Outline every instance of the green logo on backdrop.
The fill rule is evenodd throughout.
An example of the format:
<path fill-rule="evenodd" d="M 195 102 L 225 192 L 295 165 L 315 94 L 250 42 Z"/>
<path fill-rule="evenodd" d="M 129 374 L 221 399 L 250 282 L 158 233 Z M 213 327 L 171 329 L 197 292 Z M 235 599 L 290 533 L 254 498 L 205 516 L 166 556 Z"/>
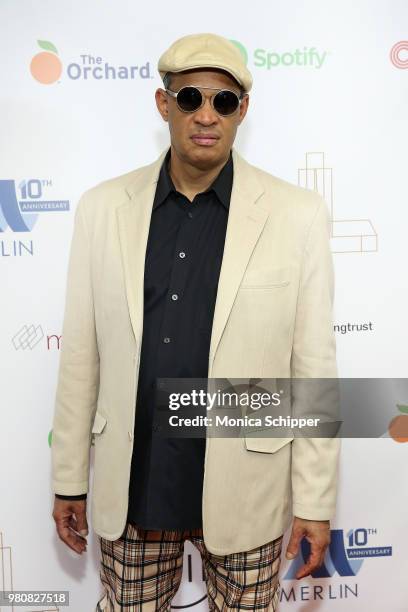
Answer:
<path fill-rule="evenodd" d="M 304 46 L 302 50 L 298 48 L 293 51 L 280 53 L 275 51 L 271 51 L 261 48 L 257 48 L 253 51 L 252 60 L 254 66 L 270 70 L 279 67 L 290 67 L 294 66 L 301 67 L 310 67 L 320 69 L 323 65 L 327 56 L 327 51 L 319 51 L 314 47 L 308 47 Z M 245 46 L 240 42 L 234 39 L 230 39 L 233 44 L 238 48 L 242 55 L 246 64 L 248 64 L 249 55 Z"/>
<path fill-rule="evenodd" d="M 246 48 L 239 41 L 230 39 L 230 43 L 231 41 L 238 49 L 241 53 L 244 59 L 246 65 L 248 62 L 248 54 Z"/>

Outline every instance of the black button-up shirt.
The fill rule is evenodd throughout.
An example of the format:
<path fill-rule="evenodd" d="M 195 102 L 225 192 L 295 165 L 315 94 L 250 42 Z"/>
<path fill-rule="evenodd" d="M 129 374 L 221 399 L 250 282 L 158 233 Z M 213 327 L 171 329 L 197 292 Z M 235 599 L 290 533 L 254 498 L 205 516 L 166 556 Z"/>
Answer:
<path fill-rule="evenodd" d="M 152 435 L 153 408 L 155 395 L 156 378 L 207 378 L 208 362 L 214 309 L 225 240 L 233 176 L 232 155 L 206 191 L 196 195 L 192 202 L 175 188 L 168 171 L 169 149 L 160 171 L 153 207 L 145 260 L 144 293 L 144 317 L 136 413 L 134 448 L 130 480 L 128 520 L 145 529 L 186 529 L 202 527 L 202 487 L 206 438 L 162 438 Z"/>
<path fill-rule="evenodd" d="M 156 378 L 207 378 L 208 363 L 213 317 L 227 226 L 233 178 L 233 164 L 231 152 L 227 162 L 209 188 L 195 196 L 192 202 L 175 188 L 168 171 L 168 164 L 171 153 L 170 147 L 161 167 L 154 199 L 145 259 L 143 333 L 140 359 L 133 452 L 129 490 L 128 521 L 146 529 L 189 529 L 202 527 L 202 489 L 206 438 L 162 438 L 152 435 L 152 429 L 156 384 Z"/>

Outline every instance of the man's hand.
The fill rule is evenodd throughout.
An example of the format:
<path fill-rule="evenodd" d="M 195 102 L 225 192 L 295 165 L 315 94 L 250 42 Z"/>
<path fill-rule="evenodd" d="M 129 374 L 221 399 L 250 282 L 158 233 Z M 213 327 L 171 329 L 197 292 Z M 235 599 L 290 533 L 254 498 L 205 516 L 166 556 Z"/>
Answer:
<path fill-rule="evenodd" d="M 286 554 L 286 559 L 293 559 L 298 553 L 300 543 L 303 537 L 306 537 L 311 546 L 311 551 L 307 562 L 300 568 L 296 574 L 296 578 L 300 579 L 310 574 L 323 563 L 326 550 L 330 542 L 330 520 L 316 521 L 304 519 L 298 517 L 294 517 L 290 539 L 287 547 Z"/>
<path fill-rule="evenodd" d="M 86 506 L 87 500 L 72 500 L 60 499 L 55 497 L 54 503 L 54 507 L 52 515 L 56 523 L 56 529 L 59 537 L 66 545 L 79 554 L 86 550 L 87 544 L 87 540 L 84 536 L 88 535 L 88 527 L 86 515 Z"/>

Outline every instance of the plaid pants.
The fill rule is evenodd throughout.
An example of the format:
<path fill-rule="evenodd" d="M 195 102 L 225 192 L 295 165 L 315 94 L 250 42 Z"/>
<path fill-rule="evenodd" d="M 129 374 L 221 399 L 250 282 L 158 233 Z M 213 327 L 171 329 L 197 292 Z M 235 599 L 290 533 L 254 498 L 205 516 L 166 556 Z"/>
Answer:
<path fill-rule="evenodd" d="M 98 536 L 101 549 L 101 561 L 100 578 L 105 590 L 104 595 L 97 605 L 96 612 L 138 611 L 147 612 L 163 612 L 171 610 L 171 601 L 177 592 L 182 578 L 184 542 L 188 538 L 199 550 L 203 563 L 203 572 L 206 582 L 209 610 L 225 612 L 231 610 L 257 610 L 267 612 L 274 612 L 277 608 L 280 587 L 278 572 L 280 564 L 283 535 L 270 542 L 248 551 L 225 555 L 217 555 L 208 551 L 205 546 L 201 529 L 182 531 L 166 530 L 162 531 L 144 530 L 128 522 L 121 537 L 114 541 L 110 541 Z"/>

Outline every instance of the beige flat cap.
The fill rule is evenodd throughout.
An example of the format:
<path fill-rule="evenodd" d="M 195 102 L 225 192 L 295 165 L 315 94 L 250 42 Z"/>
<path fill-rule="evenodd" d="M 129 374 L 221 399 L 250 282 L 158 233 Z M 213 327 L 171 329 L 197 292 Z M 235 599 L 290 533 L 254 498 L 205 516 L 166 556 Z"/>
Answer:
<path fill-rule="evenodd" d="M 241 84 L 245 92 L 249 92 L 252 86 L 252 76 L 245 64 L 244 60 L 240 51 L 230 40 L 219 35 L 208 33 L 199 33 L 185 36 L 175 41 L 160 57 L 158 63 L 158 70 L 162 79 L 167 72 L 179 72 L 196 68 L 218 68 L 227 71 Z"/>

